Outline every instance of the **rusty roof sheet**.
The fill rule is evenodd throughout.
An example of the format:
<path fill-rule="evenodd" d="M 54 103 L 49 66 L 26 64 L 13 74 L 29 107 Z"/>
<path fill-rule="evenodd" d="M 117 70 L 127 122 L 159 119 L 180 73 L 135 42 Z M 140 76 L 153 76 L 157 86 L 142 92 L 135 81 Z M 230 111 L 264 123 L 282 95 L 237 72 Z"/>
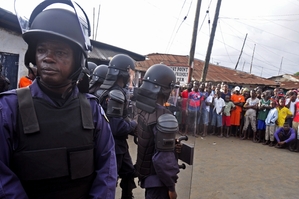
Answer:
<path fill-rule="evenodd" d="M 293 90 L 294 88 L 296 91 L 299 87 L 299 82 L 287 81 L 283 81 L 285 82 L 280 82 L 280 83 L 279 87 L 287 90 Z"/>
<path fill-rule="evenodd" d="M 233 69 L 222 66 L 211 64 L 209 66 L 207 74 L 206 81 L 217 82 L 225 82 L 231 84 L 237 84 L 242 85 L 246 84 L 253 85 L 259 85 L 276 86 L 275 81 L 256 76 L 248 73 Z M 156 64 L 162 63 L 169 66 L 174 66 L 189 67 L 188 62 L 189 56 L 178 55 L 166 54 L 152 53 L 147 55 L 147 59 L 144 61 L 137 62 L 136 67 L 137 70 L 145 72 L 151 65 Z M 200 80 L 202 72 L 204 65 L 204 61 L 198 59 L 194 59 L 194 66 L 193 75 L 192 75 L 195 80 Z"/>

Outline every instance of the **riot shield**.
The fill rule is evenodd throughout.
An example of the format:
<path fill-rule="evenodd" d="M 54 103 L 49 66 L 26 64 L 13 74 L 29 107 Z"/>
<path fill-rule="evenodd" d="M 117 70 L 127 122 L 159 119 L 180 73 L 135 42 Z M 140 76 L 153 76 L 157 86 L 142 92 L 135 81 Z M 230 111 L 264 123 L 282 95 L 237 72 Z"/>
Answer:
<path fill-rule="evenodd" d="M 192 136 L 197 132 L 197 127 L 198 115 L 199 115 L 196 111 L 191 113 L 187 110 L 189 105 L 187 98 L 182 98 L 178 95 L 177 101 L 175 105 L 175 110 L 174 114 L 178 120 L 179 126 L 179 131 L 176 137 L 177 143 L 181 143 L 181 150 L 177 153 L 178 163 L 180 167 L 180 171 L 178 175 L 179 177 L 176 187 L 177 195 L 178 193 L 178 198 L 190 198 L 191 192 L 192 179 L 193 169 L 193 161 L 195 145 L 196 137 Z"/>

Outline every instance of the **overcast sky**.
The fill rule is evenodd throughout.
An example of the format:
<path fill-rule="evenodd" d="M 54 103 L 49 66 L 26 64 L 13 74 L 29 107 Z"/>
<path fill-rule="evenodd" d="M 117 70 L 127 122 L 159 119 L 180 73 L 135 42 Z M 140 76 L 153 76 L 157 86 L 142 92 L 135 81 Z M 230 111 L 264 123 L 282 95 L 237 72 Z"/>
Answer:
<path fill-rule="evenodd" d="M 252 73 L 256 75 L 266 77 L 275 76 L 279 74 L 293 74 L 299 71 L 298 65 L 299 61 L 299 0 L 222 0 L 218 22 L 210 62 L 214 64 L 218 64 L 225 67 L 235 68 L 237 61 L 239 57 L 246 34 L 247 38 L 245 44 L 237 69 L 249 72 L 252 65 Z M 144 55 L 152 53 L 166 53 L 180 55 L 189 55 L 197 0 L 76 0 L 88 14 L 91 22 L 91 26 L 96 28 L 98 25 L 97 31 L 93 31 L 92 37 L 96 36 L 96 40 Z M 202 0 L 195 53 L 195 58 L 203 60 L 205 59 L 210 34 L 216 8 L 217 0 Z M 0 7 L 11 10 L 13 7 L 13 0 L 0 0 Z M 97 22 L 99 7 L 100 6 L 99 20 Z"/>

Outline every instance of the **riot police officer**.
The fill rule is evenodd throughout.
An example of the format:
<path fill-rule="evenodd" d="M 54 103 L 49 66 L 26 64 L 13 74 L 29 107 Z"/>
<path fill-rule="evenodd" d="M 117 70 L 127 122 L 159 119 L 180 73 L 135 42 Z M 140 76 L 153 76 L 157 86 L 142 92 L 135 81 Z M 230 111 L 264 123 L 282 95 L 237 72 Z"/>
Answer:
<path fill-rule="evenodd" d="M 172 69 L 165 65 L 161 64 L 155 64 L 150 67 L 145 74 L 141 85 L 137 92 L 136 103 L 138 111 L 138 124 L 137 128 L 138 138 L 138 146 L 136 166 L 141 187 L 146 189 L 146 198 L 158 198 L 173 199 L 177 198 L 175 187 L 176 182 L 178 178 L 179 168 L 175 153 L 175 136 L 178 131 L 178 123 L 176 119 L 167 108 L 163 106 L 169 97 L 171 91 L 174 87 L 176 79 L 175 75 Z"/>
<path fill-rule="evenodd" d="M 97 66 L 93 71 L 90 82 L 89 83 L 89 93 L 94 94 L 95 94 L 96 91 L 100 89 L 100 87 L 104 81 L 106 76 L 106 74 L 108 70 L 108 66 L 104 64 L 100 64 L 102 65 Z"/>
<path fill-rule="evenodd" d="M 37 77 L 29 87 L 2 93 L 0 97 L 0 105 L 1 109 L 0 120 L 1 125 L 0 130 L 0 180 L 1 198 L 92 198 L 115 199 L 115 184 L 117 179 L 114 140 L 104 112 L 93 95 L 79 92 L 77 85 L 81 73 L 87 66 L 87 52 L 91 50 L 90 42 L 88 38 L 89 24 L 85 14 L 77 16 L 84 11 L 71 1 L 60 0 L 50 0 L 41 2 L 33 11 L 29 22 L 24 23 L 24 19 L 19 17 L 24 39 L 28 46 L 25 56 L 25 65 L 27 66 L 31 63 L 37 66 Z M 66 9 L 60 7 L 54 8 L 54 3 L 61 3 Z"/>
<path fill-rule="evenodd" d="M 89 60 L 88 65 L 88 69 L 91 76 L 92 77 L 93 72 L 97 66 L 94 62 L 90 62 Z"/>
<path fill-rule="evenodd" d="M 132 58 L 127 55 L 123 54 L 118 54 L 113 57 L 110 61 L 108 66 L 108 70 L 104 81 L 99 90 L 95 92 L 95 95 L 99 97 L 99 100 L 107 115 L 109 119 L 112 132 L 114 137 L 115 143 L 115 148 L 117 163 L 118 174 L 121 179 L 120 186 L 122 190 L 121 197 L 123 199 L 129 199 L 133 198 L 133 194 L 132 190 L 136 187 L 134 180 L 136 174 L 129 151 L 127 140 L 129 134 L 134 134 L 134 131 L 137 125 L 136 121 L 128 119 L 127 108 L 128 106 L 127 93 L 124 88 L 126 87 L 130 79 L 130 71 L 135 69 L 135 62 Z"/>

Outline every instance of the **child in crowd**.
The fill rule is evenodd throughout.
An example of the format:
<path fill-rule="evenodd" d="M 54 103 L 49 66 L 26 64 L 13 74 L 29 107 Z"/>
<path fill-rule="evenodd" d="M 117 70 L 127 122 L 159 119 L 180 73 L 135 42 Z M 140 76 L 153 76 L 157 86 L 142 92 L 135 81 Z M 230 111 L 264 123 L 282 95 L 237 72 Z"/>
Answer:
<path fill-rule="evenodd" d="M 230 101 L 230 95 L 226 95 L 224 99 L 225 99 L 225 105 L 222 117 L 222 124 L 224 128 L 224 132 L 226 132 L 226 136 L 228 139 L 229 135 L 231 123 L 230 120 L 231 111 L 236 107 L 233 102 Z"/>
<path fill-rule="evenodd" d="M 270 109 L 268 114 L 265 120 L 266 127 L 265 136 L 265 142 L 262 144 L 267 145 L 269 144 L 270 147 L 274 146 L 274 134 L 276 127 L 276 121 L 278 117 L 278 111 L 276 107 L 277 103 L 275 102 L 277 101 L 271 100 L 270 105 L 272 108 Z"/>
<path fill-rule="evenodd" d="M 286 107 L 285 106 L 285 98 L 283 97 L 279 99 L 279 104 L 277 108 L 278 112 L 278 118 L 276 123 L 278 127 L 283 127 L 284 123 L 288 120 L 286 119 L 289 118 L 293 116 L 292 112 Z"/>

